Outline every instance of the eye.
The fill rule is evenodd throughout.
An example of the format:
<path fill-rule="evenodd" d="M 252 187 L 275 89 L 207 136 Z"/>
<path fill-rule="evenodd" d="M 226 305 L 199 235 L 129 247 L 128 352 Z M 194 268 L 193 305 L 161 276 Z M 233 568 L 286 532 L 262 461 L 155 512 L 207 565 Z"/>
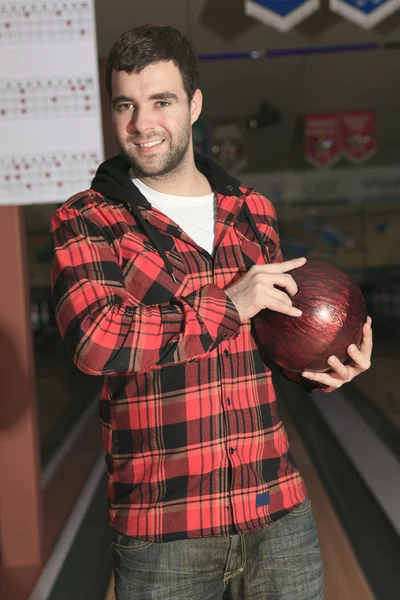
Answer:
<path fill-rule="evenodd" d="M 162 108 L 165 107 L 170 106 L 170 103 L 167 101 L 158 101 L 156 104 Z"/>
<path fill-rule="evenodd" d="M 117 112 L 125 112 L 132 109 L 133 107 L 132 103 L 122 103 L 117 106 Z"/>

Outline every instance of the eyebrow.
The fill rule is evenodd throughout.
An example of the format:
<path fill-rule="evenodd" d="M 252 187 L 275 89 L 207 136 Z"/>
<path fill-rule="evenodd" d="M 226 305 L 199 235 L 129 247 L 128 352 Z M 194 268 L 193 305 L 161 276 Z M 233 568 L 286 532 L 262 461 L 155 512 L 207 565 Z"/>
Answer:
<path fill-rule="evenodd" d="M 165 91 L 163 92 L 159 92 L 154 94 L 149 97 L 150 100 L 156 100 L 154 99 L 163 100 L 173 100 L 178 101 L 178 97 L 175 93 L 171 92 Z"/>
<path fill-rule="evenodd" d="M 133 101 L 132 99 L 128 97 L 123 95 L 119 95 L 112 99 L 112 105 L 115 107 L 118 103 L 123 102 L 128 102 L 132 103 Z"/>
<path fill-rule="evenodd" d="M 177 101 L 178 97 L 175 93 L 167 91 L 158 92 L 149 96 L 148 100 L 172 100 Z M 120 103 L 134 103 L 133 99 L 127 96 L 120 95 L 113 98 L 112 103 L 113 107 Z"/>

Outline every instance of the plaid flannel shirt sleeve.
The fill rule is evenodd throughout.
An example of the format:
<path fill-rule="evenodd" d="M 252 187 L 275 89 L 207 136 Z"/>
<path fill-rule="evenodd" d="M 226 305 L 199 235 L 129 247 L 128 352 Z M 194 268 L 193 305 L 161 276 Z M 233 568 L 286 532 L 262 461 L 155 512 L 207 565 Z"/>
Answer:
<path fill-rule="evenodd" d="M 53 250 L 53 259 L 51 280 L 59 330 L 69 353 L 80 370 L 91 375 L 114 375 L 144 372 L 157 365 L 166 365 L 187 360 L 207 353 L 219 343 L 235 336 L 241 324 L 239 315 L 234 305 L 222 289 L 213 284 L 207 285 L 185 297 L 174 297 L 169 303 L 154 305 L 139 305 L 124 286 L 124 278 L 115 252 L 104 236 L 101 228 L 75 208 L 64 207 L 55 212 L 52 218 L 51 235 Z"/>

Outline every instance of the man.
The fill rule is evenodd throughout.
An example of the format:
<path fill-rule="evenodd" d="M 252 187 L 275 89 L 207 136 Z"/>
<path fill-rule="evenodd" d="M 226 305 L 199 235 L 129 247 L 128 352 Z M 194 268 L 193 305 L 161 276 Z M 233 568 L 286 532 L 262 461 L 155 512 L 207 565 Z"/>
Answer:
<path fill-rule="evenodd" d="M 54 213 L 52 223 L 54 258 L 52 278 L 59 329 L 77 367 L 87 374 L 106 375 L 100 405 L 109 481 L 109 500 L 115 582 L 117 599 L 215 600 L 220 598 L 317 600 L 323 597 L 322 561 L 315 527 L 305 487 L 290 453 L 287 437 L 277 411 L 270 370 L 265 366 L 251 333 L 251 318 L 265 308 L 298 317 L 290 297 L 298 290 L 289 272 L 305 262 L 304 258 L 282 262 L 274 208 L 263 196 L 245 188 L 215 163 L 193 152 L 191 130 L 202 109 L 202 95 L 198 87 L 199 68 L 194 48 L 182 34 L 171 27 L 146 25 L 127 32 L 112 46 L 106 74 L 114 129 L 121 153 L 100 166 L 90 190 L 76 195 Z M 334 389 L 369 367 L 372 343 L 371 320 L 367 320 L 361 349 L 350 350 L 355 367 L 346 367 L 334 359 L 332 374 L 303 374 L 314 384 Z"/>

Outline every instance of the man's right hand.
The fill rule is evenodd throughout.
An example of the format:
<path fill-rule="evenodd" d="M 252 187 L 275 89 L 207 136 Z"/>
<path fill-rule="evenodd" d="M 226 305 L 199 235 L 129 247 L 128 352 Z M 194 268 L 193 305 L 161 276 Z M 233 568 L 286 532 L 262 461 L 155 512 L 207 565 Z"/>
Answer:
<path fill-rule="evenodd" d="M 251 318 L 264 308 L 295 317 L 302 315 L 301 311 L 293 307 L 290 296 L 294 296 L 298 290 L 297 285 L 292 276 L 287 273 L 306 264 L 306 258 L 303 257 L 282 262 L 262 265 L 255 265 L 233 285 L 224 291 L 236 306 L 242 322 Z M 279 290 L 275 286 L 285 289 L 287 292 Z"/>

